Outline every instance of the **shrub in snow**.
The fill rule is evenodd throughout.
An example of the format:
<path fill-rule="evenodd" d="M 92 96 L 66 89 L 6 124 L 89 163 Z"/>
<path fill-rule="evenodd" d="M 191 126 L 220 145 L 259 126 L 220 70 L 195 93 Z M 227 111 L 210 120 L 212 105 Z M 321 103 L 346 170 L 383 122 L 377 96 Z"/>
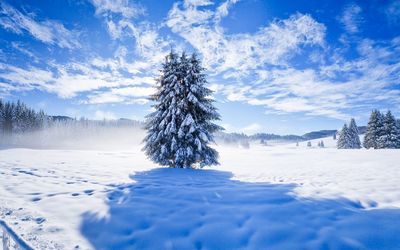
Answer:
<path fill-rule="evenodd" d="M 322 148 L 326 147 L 324 145 L 324 142 L 322 140 L 320 143 L 320 147 Z"/>
<path fill-rule="evenodd" d="M 307 147 L 311 147 L 312 146 L 310 141 L 307 142 Z"/>
<path fill-rule="evenodd" d="M 333 135 L 333 140 L 336 140 L 337 138 L 336 134 L 338 133 L 336 131 Z"/>
<path fill-rule="evenodd" d="M 263 145 L 267 145 L 267 141 L 263 139 L 261 139 L 260 144 Z"/>
<path fill-rule="evenodd" d="M 146 125 L 147 133 L 144 150 L 147 156 L 155 162 L 165 166 L 180 168 L 188 168 L 199 166 L 213 165 L 218 164 L 218 154 L 216 150 L 207 145 L 213 141 L 213 132 L 223 129 L 211 121 L 220 119 L 216 109 L 213 105 L 213 101 L 210 97 L 212 91 L 205 87 L 207 82 L 205 74 L 203 73 L 205 69 L 201 67 L 200 61 L 194 53 L 189 59 L 184 52 L 180 57 L 172 51 L 166 58 L 161 71 L 161 75 L 158 80 L 157 91 L 151 98 L 155 103 L 153 106 L 156 111 L 147 116 L 147 120 Z"/>

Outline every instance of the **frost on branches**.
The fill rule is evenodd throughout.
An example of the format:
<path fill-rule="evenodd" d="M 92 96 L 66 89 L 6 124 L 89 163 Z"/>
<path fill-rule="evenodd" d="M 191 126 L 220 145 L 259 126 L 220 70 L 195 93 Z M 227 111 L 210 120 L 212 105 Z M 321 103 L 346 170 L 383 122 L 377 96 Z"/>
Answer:
<path fill-rule="evenodd" d="M 180 56 L 172 51 L 167 57 L 162 67 L 160 78 L 158 80 L 157 91 L 150 99 L 156 103 L 152 106 L 156 111 L 147 116 L 145 144 L 144 150 L 148 157 L 155 162 L 161 165 L 178 168 L 192 168 L 218 164 L 218 155 L 217 151 L 209 146 L 209 142 L 214 142 L 213 133 L 223 128 L 213 123 L 214 120 L 219 120 L 220 117 L 210 98 L 212 91 L 205 87 L 207 81 L 200 61 L 195 54 L 188 58 L 184 52 Z"/>

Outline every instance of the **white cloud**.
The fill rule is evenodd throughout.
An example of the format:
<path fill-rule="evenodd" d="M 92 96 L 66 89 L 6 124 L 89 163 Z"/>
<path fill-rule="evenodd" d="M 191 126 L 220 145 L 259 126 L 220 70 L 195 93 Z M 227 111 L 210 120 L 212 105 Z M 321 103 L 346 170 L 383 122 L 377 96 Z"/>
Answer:
<path fill-rule="evenodd" d="M 23 46 L 22 43 L 16 42 L 12 42 L 11 45 L 14 49 L 31 58 L 36 62 L 40 61 L 39 60 L 39 58 L 32 52 L 28 49 Z"/>
<path fill-rule="evenodd" d="M 116 120 L 117 118 L 115 114 L 111 112 L 107 111 L 97 110 L 94 115 L 94 118 L 97 120 L 104 120 L 102 119 L 109 120 Z"/>
<path fill-rule="evenodd" d="M 238 2 L 240 0 L 228 0 L 224 2 L 217 8 L 215 15 L 215 18 L 218 23 L 223 17 L 227 16 L 229 12 L 229 8 Z"/>
<path fill-rule="evenodd" d="M 57 21 L 53 20 L 36 21 L 32 15 L 26 15 L 9 5 L 3 2 L 0 5 L 0 24 L 3 28 L 8 30 L 17 34 L 22 34 L 24 30 L 31 35 L 36 39 L 42 42 L 47 44 L 56 45 L 62 48 L 66 48 L 70 49 L 82 47 L 78 40 L 79 32 L 75 31 L 68 30 L 64 25 Z"/>
<path fill-rule="evenodd" d="M 263 127 L 259 124 L 257 123 L 254 123 L 250 124 L 246 126 L 239 130 L 242 132 L 246 134 L 253 134 L 258 132 L 262 132 L 261 131 Z"/>
<path fill-rule="evenodd" d="M 81 93 L 93 91 L 101 89 L 111 89 L 119 87 L 145 86 L 154 85 L 154 78 L 147 76 L 132 76 L 134 75 L 125 76 L 120 72 L 121 68 L 116 69 L 110 72 L 105 70 L 94 67 L 90 64 L 80 63 L 71 63 L 63 65 L 53 63 L 46 66 L 51 69 L 43 69 L 35 67 L 31 67 L 26 69 L 6 64 L 0 64 L 0 78 L 12 84 L 15 90 L 29 90 L 38 89 L 56 94 L 62 98 L 71 98 Z M 139 93 L 137 96 L 143 96 L 148 91 L 145 87 L 137 88 L 128 88 L 125 95 Z M 124 96 L 123 90 L 119 90 L 119 95 Z M 118 100 L 114 99 L 115 103 Z"/>
<path fill-rule="evenodd" d="M 355 4 L 350 4 L 345 7 L 343 12 L 339 19 L 340 21 L 343 25 L 345 30 L 350 33 L 355 33 L 359 32 L 360 26 L 360 25 L 363 21 L 363 19 L 360 15 L 362 11 L 361 7 Z"/>
<path fill-rule="evenodd" d="M 224 3 L 214 11 L 207 9 L 198 9 L 196 5 L 191 5 L 187 4 L 182 6 L 176 3 L 170 11 L 165 24 L 174 32 L 183 38 L 202 54 L 205 66 L 217 73 L 221 73 L 230 70 L 235 72 L 235 74 L 242 74 L 254 69 L 270 64 L 275 65 L 284 65 L 291 56 L 298 52 L 300 47 L 306 45 L 316 45 L 323 46 L 325 33 L 325 26 L 317 22 L 308 15 L 296 14 L 287 19 L 275 21 L 267 26 L 263 27 L 257 32 L 253 34 L 246 33 L 229 35 L 225 34 L 218 21 L 223 16 L 228 15 L 228 7 L 237 1 L 229 1 Z"/>
<path fill-rule="evenodd" d="M 354 110 L 363 110 L 367 114 L 370 109 L 382 103 L 396 107 L 400 106 L 400 92 L 398 88 L 400 80 L 400 63 L 397 59 L 400 53 L 400 44 L 397 38 L 385 43 L 379 43 L 366 39 L 360 41 L 358 47 L 360 57 L 351 61 L 339 60 L 331 64 L 314 69 L 305 69 L 301 70 L 290 67 L 265 70 L 258 70 L 257 79 L 252 85 L 244 84 L 236 84 L 227 86 L 219 85 L 217 90 L 224 95 L 230 101 L 241 101 L 253 105 L 265 106 L 268 111 L 287 113 L 302 112 L 311 115 L 330 117 L 340 119 L 347 119 Z"/>
<path fill-rule="evenodd" d="M 155 89 L 152 87 L 125 87 L 121 88 L 115 88 L 109 89 L 105 92 L 98 93 L 89 95 L 88 100 L 83 103 L 94 104 L 117 103 L 134 104 L 138 104 L 142 105 L 148 103 L 149 100 L 147 99 L 150 95 L 154 93 Z"/>
<path fill-rule="evenodd" d="M 386 16 L 387 14 L 387 19 L 391 24 L 395 24 L 395 25 L 400 23 L 400 0 L 394 0 L 389 4 L 385 10 Z"/>
<path fill-rule="evenodd" d="M 126 18 L 133 18 L 141 15 L 145 13 L 145 9 L 143 7 L 128 0 L 91 0 L 91 1 L 95 8 L 95 13 L 98 15 L 104 15 L 108 16 L 112 13 L 119 14 Z"/>

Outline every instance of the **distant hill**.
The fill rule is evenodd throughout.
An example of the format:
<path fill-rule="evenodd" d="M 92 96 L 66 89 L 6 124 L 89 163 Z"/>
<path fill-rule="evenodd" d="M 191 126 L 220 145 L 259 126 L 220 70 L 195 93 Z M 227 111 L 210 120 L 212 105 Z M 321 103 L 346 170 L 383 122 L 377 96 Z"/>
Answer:
<path fill-rule="evenodd" d="M 267 141 L 272 140 L 279 140 L 292 141 L 303 140 L 302 136 L 294 135 L 279 135 L 267 133 L 258 133 L 249 137 L 251 138 L 249 139 L 256 140 L 263 140 Z"/>
<path fill-rule="evenodd" d="M 243 133 L 234 133 L 218 132 L 215 136 L 217 140 L 222 141 L 226 143 L 235 143 L 239 141 L 243 142 L 254 141 L 303 141 L 312 140 L 325 137 L 333 136 L 333 134 L 339 132 L 336 130 L 321 130 L 317 131 L 312 131 L 302 135 L 279 135 L 271 133 L 259 133 L 252 135 L 247 135 Z M 141 126 L 145 124 L 143 121 L 139 121 L 126 118 L 119 118 L 116 122 L 121 125 L 125 124 L 135 124 Z M 66 116 L 50 116 L 52 120 L 59 121 L 70 121 L 76 119 Z M 365 133 L 366 127 L 367 126 L 360 126 L 358 127 L 360 135 L 361 134 Z"/>
<path fill-rule="evenodd" d="M 333 136 L 333 134 L 337 133 L 337 130 L 322 130 L 318 131 L 313 131 L 305 134 L 301 137 L 305 140 L 311 140 L 325 137 L 332 136 Z"/>
<path fill-rule="evenodd" d="M 300 136 L 301 135 L 280 135 L 269 133 L 259 133 L 252 135 L 247 135 L 243 133 L 232 133 L 218 132 L 215 136 L 217 141 L 221 141 L 221 142 L 233 144 L 238 143 L 240 144 L 247 143 L 250 141 L 282 141 L 292 142 L 299 141 L 305 141 L 317 139 L 332 136 L 339 131 L 335 130 L 321 130 L 319 131 L 313 131 Z M 367 126 L 358 126 L 359 134 L 364 134 Z"/>
<path fill-rule="evenodd" d="M 75 119 L 67 116 L 49 116 L 52 120 L 57 121 L 68 121 L 73 120 Z"/>

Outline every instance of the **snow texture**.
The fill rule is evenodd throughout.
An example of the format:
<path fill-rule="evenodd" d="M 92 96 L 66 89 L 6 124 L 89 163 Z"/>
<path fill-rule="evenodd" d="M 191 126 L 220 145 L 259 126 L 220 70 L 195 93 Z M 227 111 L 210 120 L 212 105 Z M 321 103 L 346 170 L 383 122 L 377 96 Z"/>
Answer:
<path fill-rule="evenodd" d="M 282 145 L 250 145 L 250 149 L 227 147 L 219 147 L 221 166 L 201 170 L 160 168 L 146 159 L 139 146 L 128 150 L 110 151 L 7 149 L 0 151 L 0 218 L 29 245 L 36 249 L 240 249 L 400 249 L 400 243 L 400 177 L 399 164 L 400 154 L 395 149 L 371 150 L 336 150 L 336 141 L 331 138 L 311 140 L 311 148 L 304 142 Z M 323 139 L 325 148 L 316 147 Z"/>

